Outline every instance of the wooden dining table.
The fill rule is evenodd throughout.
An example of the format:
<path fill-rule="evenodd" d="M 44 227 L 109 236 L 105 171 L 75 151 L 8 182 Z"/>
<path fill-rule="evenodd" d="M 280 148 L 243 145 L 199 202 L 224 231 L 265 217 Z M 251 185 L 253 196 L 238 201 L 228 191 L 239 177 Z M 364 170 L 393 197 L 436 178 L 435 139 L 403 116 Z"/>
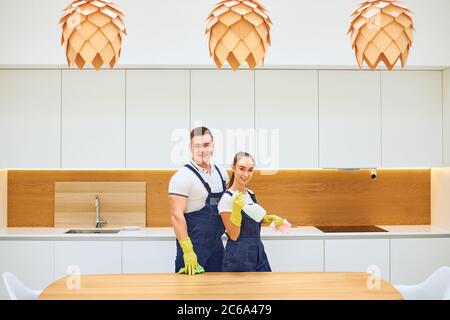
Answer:
<path fill-rule="evenodd" d="M 42 300 L 119 300 L 125 299 L 142 300 L 268 300 L 313 300 L 317 299 L 334 300 L 399 300 L 403 297 L 392 285 L 381 279 L 374 279 L 367 273 L 349 272 L 251 272 L 233 273 L 223 272 L 219 273 L 209 272 L 193 276 L 170 273 L 136 274 L 92 275 L 66 276 L 49 285 L 38 297 Z"/>

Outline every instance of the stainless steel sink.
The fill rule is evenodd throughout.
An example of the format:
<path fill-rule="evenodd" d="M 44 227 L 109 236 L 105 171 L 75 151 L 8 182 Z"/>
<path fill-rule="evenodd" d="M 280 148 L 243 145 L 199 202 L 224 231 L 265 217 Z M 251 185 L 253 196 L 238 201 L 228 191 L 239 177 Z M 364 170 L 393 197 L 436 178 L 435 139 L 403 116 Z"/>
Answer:
<path fill-rule="evenodd" d="M 67 231 L 66 230 L 65 234 L 115 234 L 121 231 L 120 229 L 71 229 Z"/>

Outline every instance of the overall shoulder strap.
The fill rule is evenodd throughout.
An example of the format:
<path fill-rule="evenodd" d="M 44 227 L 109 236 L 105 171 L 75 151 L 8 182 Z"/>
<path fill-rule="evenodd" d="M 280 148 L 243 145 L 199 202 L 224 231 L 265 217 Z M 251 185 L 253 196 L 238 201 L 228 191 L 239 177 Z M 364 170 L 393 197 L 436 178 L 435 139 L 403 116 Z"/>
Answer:
<path fill-rule="evenodd" d="M 247 189 L 246 189 L 251 198 L 254 203 L 258 204 L 258 202 L 256 198 L 256 195 L 252 192 Z"/>
<path fill-rule="evenodd" d="M 211 189 L 208 183 L 202 178 L 200 174 L 192 165 L 188 164 L 186 164 L 185 167 L 186 167 L 192 171 L 199 179 L 202 183 L 208 192 L 209 193 L 211 193 Z"/>
<path fill-rule="evenodd" d="M 226 189 L 226 183 L 217 165 L 214 165 L 214 166 L 216 169 L 221 179 L 222 184 L 224 192 Z"/>

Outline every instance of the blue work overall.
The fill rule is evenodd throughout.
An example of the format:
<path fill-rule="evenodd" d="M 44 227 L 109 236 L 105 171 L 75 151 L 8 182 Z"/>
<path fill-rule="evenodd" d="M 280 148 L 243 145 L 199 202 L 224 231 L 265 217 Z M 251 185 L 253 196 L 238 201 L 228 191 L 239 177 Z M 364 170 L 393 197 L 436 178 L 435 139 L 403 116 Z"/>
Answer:
<path fill-rule="evenodd" d="M 260 237 L 261 227 L 261 222 L 257 222 L 251 218 L 242 210 L 242 218 L 240 234 L 236 242 L 229 238 L 227 233 L 228 239 L 225 249 L 223 263 L 223 272 L 267 272 L 272 271 L 266 255 L 263 244 Z M 255 195 L 249 192 L 249 194 L 255 204 L 257 202 Z M 225 192 L 231 196 L 234 195 L 229 191 Z"/>
<path fill-rule="evenodd" d="M 185 214 L 188 234 L 193 244 L 194 252 L 196 253 L 198 262 L 207 272 L 218 272 L 222 271 L 222 266 L 224 247 L 221 238 L 225 231 L 224 225 L 218 212 L 218 205 L 219 201 L 226 189 L 226 184 L 218 167 L 214 166 L 221 178 L 223 191 L 213 193 L 208 183 L 202 178 L 200 174 L 193 166 L 186 164 L 185 166 L 193 172 L 201 181 L 208 193 L 204 207 L 197 211 L 190 212 Z M 177 249 L 175 264 L 175 273 L 185 266 L 184 265 L 183 253 L 178 241 L 176 241 Z"/>

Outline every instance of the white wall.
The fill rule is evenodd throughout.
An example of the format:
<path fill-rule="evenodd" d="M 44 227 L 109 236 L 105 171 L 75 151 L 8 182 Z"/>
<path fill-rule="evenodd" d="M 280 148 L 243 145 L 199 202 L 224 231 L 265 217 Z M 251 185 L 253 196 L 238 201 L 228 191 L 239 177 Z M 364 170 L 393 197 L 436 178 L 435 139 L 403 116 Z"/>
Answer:
<path fill-rule="evenodd" d="M 0 228 L 6 228 L 7 226 L 7 170 L 0 170 Z"/>
<path fill-rule="evenodd" d="M 443 72 L 443 127 L 444 131 L 443 140 L 444 166 L 450 166 L 450 69 L 448 69 Z"/>
<path fill-rule="evenodd" d="M 442 83 L 443 103 L 443 164 L 444 168 L 440 169 L 433 169 L 431 177 L 431 202 L 432 224 L 445 228 L 450 228 L 450 159 L 450 68 L 443 71 Z"/>
<path fill-rule="evenodd" d="M 450 170 L 449 166 L 444 168 L 433 168 L 431 171 L 431 225 L 445 229 L 450 229 L 450 196 L 449 198 L 450 190 Z"/>
<path fill-rule="evenodd" d="M 121 65 L 212 65 L 208 55 L 207 40 L 204 35 L 205 19 L 209 12 L 218 0 L 115 0 L 126 15 L 129 35 L 124 42 L 121 61 Z M 260 0 L 269 11 L 274 24 L 272 32 L 272 45 L 265 65 L 338 66 L 355 66 L 356 64 L 347 33 L 350 15 L 363 0 Z M 0 65 L 62 65 L 66 63 L 63 50 L 60 46 L 60 28 L 58 24 L 60 11 L 68 4 L 70 0 L 23 0 L 19 1 L 1 0 L 0 19 L 0 42 L 3 48 L 0 52 Z M 450 66 L 450 43 L 448 39 L 450 31 L 450 0 L 409 0 L 404 2 L 414 13 L 416 28 L 415 40 L 408 63 L 408 67 L 431 66 Z"/>

